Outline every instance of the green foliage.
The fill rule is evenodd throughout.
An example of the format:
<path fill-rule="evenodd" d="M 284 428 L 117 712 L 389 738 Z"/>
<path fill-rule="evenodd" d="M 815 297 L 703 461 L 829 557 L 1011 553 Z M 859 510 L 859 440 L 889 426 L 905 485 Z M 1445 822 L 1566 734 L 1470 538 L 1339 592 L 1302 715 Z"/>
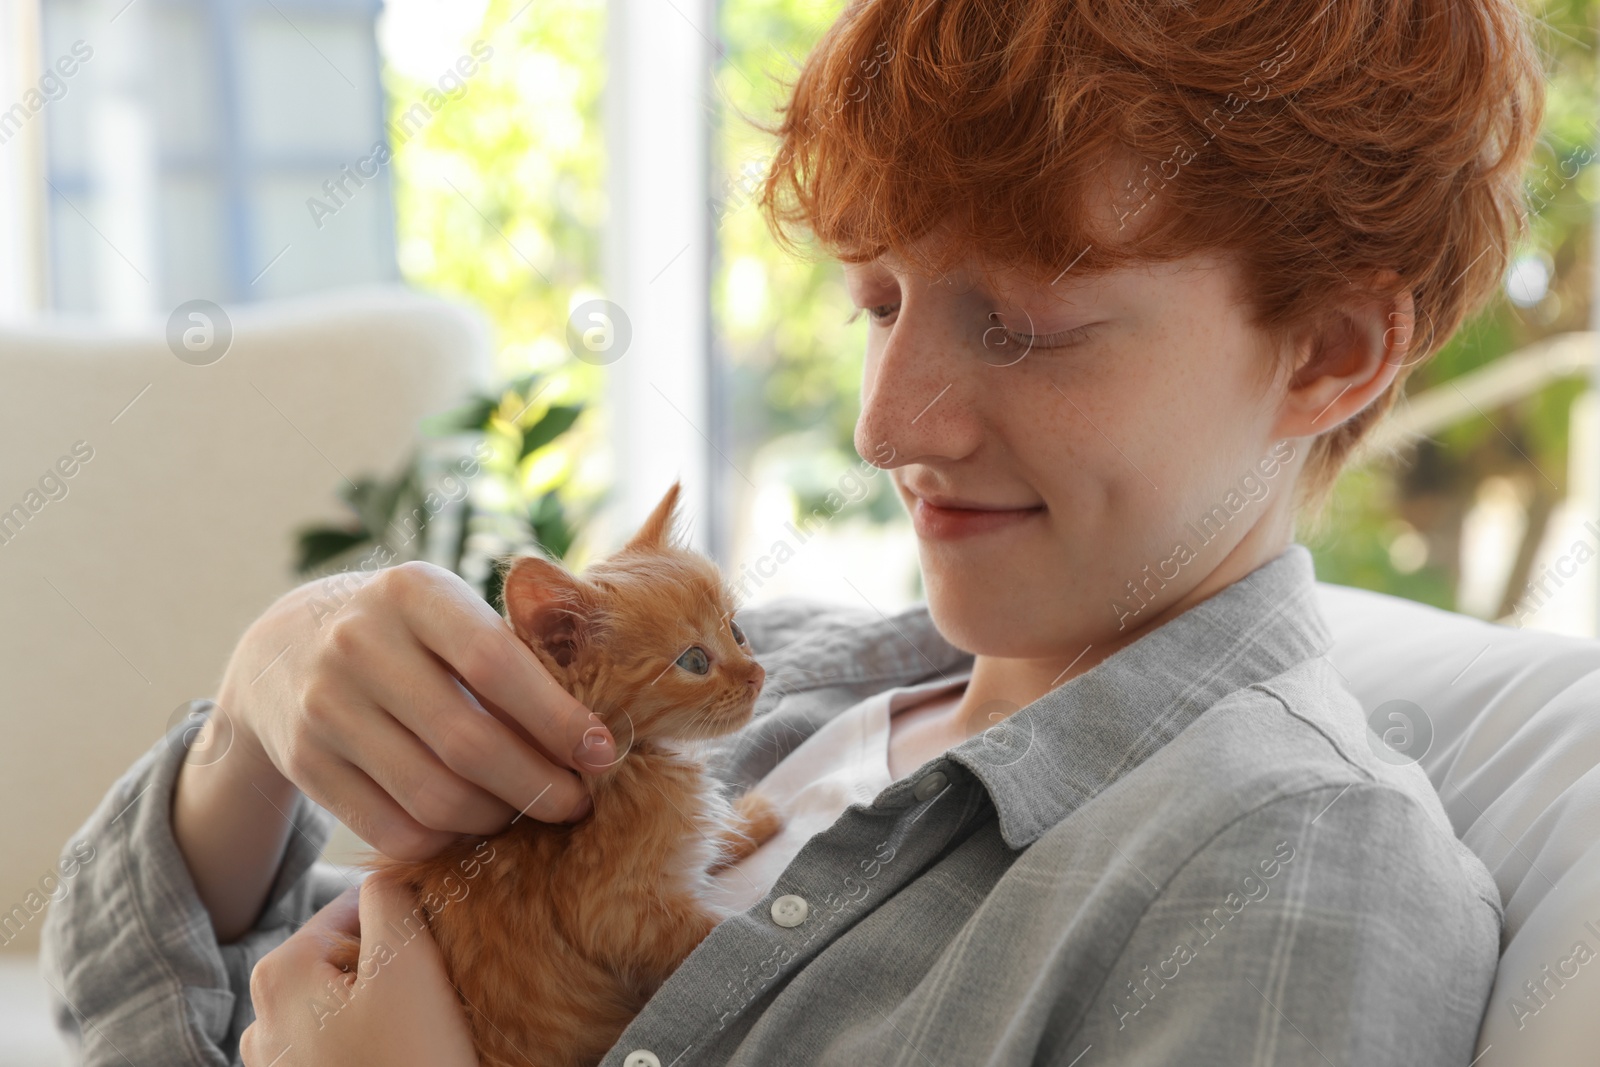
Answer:
<path fill-rule="evenodd" d="M 1328 504 L 1329 528 L 1301 538 L 1311 551 L 1318 579 L 1336 584 L 1380 590 L 1450 610 L 1454 604 L 1455 576 L 1435 558 L 1414 571 L 1397 568 L 1390 548 L 1398 538 L 1414 529 L 1394 513 L 1398 486 L 1393 474 L 1368 466 L 1351 469 L 1341 480 Z"/>
<path fill-rule="evenodd" d="M 551 406 L 538 421 L 524 431 L 518 453 L 519 462 L 551 443 L 571 427 L 583 410 L 582 405 Z"/>
<path fill-rule="evenodd" d="M 296 571 L 303 575 L 311 573 L 359 546 L 372 543 L 374 539 L 374 532 L 363 524 L 350 529 L 327 527 L 310 527 L 302 529 L 297 536 Z M 345 496 L 346 501 L 350 502 L 350 496 Z"/>
<path fill-rule="evenodd" d="M 537 552 L 557 560 L 566 556 L 574 545 L 574 522 L 556 487 L 526 498 L 527 471 L 574 429 L 585 408 L 582 404 L 535 406 L 547 387 L 541 375 L 525 375 L 492 392 L 474 395 L 456 409 L 428 421 L 424 428 L 433 435 L 471 442 L 476 453 L 488 456 L 470 470 L 462 495 L 451 502 L 428 465 L 426 449 L 413 454 L 390 480 L 364 477 L 340 491 L 354 518 L 345 526 L 309 525 L 298 532 L 297 570 L 305 575 L 373 558 L 383 562 L 424 557 L 430 526 L 451 503 L 459 535 L 436 561 L 468 579 L 490 603 L 497 603 L 500 589 L 499 557 L 520 552 Z"/>
<path fill-rule="evenodd" d="M 384 481 L 367 475 L 340 487 L 340 497 L 354 513 L 354 523 L 345 527 L 307 526 L 298 533 L 297 571 L 302 574 L 314 572 L 356 550 L 381 543 L 397 551 L 390 528 L 395 519 L 418 508 L 428 515 L 417 469 L 417 458 L 413 455 L 394 478 Z"/>
<path fill-rule="evenodd" d="M 526 516 L 533 539 L 542 547 L 546 554 L 556 558 L 564 557 L 571 548 L 575 532 L 567 516 L 566 510 L 555 493 L 549 491 L 530 504 L 526 510 Z"/>

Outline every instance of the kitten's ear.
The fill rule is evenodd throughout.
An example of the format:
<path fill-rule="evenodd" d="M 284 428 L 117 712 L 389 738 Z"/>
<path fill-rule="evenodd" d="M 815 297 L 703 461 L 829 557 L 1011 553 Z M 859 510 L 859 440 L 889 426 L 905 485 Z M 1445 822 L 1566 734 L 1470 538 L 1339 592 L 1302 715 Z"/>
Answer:
<path fill-rule="evenodd" d="M 625 549 L 653 549 L 663 547 L 670 541 L 676 516 L 676 507 L 680 494 L 680 483 L 675 481 L 637 532 L 626 545 Z"/>
<path fill-rule="evenodd" d="M 573 575 L 559 564 L 536 556 L 525 556 L 516 559 L 505 575 L 502 595 L 507 614 L 518 637 L 528 644 L 542 647 L 563 667 L 570 665 L 582 644 L 589 638 L 599 605 L 594 588 Z"/>

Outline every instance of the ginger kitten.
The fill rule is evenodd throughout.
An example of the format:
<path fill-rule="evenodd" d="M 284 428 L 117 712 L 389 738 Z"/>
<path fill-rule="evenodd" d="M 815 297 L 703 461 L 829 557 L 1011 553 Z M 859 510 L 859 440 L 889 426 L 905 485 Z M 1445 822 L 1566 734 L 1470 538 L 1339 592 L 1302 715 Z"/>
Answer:
<path fill-rule="evenodd" d="M 575 825 L 554 825 L 519 817 L 500 835 L 458 842 L 425 862 L 401 862 L 379 856 L 368 863 L 375 877 L 400 880 L 418 894 L 418 921 L 426 921 L 461 996 L 483 1067 L 578 1067 L 597 1063 L 666 978 L 726 914 L 707 902 L 708 875 L 747 856 L 777 832 L 782 822 L 766 801 L 750 793 L 730 806 L 688 742 L 730 733 L 748 722 L 765 678 L 733 616 L 733 602 L 712 562 L 671 542 L 679 486 L 675 483 L 624 549 L 575 577 L 557 563 L 534 557 L 517 558 L 505 577 L 504 604 L 515 631 L 559 682 L 603 720 L 623 755 L 602 773 L 579 772 L 593 793 L 593 812 Z M 348 940 L 335 964 L 355 970 L 360 942 Z"/>

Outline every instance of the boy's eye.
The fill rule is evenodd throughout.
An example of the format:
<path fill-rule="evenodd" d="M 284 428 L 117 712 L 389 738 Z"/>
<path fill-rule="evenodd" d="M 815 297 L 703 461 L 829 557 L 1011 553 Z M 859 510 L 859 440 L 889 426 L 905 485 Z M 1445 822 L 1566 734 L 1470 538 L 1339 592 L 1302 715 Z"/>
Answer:
<path fill-rule="evenodd" d="M 696 675 L 706 675 L 709 670 L 709 658 L 705 651 L 697 645 L 686 650 L 677 660 L 676 665 Z"/>
<path fill-rule="evenodd" d="M 737 643 L 742 646 L 746 644 L 746 639 L 742 630 L 735 620 L 730 619 L 729 622 L 731 633 Z"/>
<path fill-rule="evenodd" d="M 1088 325 L 1069 330 L 1043 335 L 1038 335 L 1009 328 L 1002 324 L 998 313 L 991 312 L 988 319 L 996 324 L 986 328 L 983 337 L 984 347 L 1015 358 L 1029 350 L 1068 347 L 1083 342 L 1089 333 Z"/>
<path fill-rule="evenodd" d="M 1046 335 L 1032 335 L 1010 330 L 1011 342 L 1034 348 L 1046 348 L 1069 347 L 1086 339 L 1088 332 L 1087 326 Z"/>
<path fill-rule="evenodd" d="M 888 304 L 872 305 L 857 308 L 845 321 L 849 323 L 855 322 L 864 311 L 872 322 L 881 324 L 893 315 L 898 306 L 897 302 Z"/>

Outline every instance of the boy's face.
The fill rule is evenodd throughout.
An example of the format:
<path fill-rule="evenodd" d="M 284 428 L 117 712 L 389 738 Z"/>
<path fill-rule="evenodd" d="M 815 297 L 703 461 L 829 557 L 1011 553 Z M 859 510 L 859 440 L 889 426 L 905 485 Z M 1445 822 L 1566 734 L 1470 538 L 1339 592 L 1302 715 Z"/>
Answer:
<path fill-rule="evenodd" d="M 1049 659 L 1125 638 L 1205 581 L 1205 596 L 1281 552 L 1292 534 L 1292 487 L 1309 441 L 1274 437 L 1284 387 L 1280 359 L 1237 302 L 1240 280 L 1230 260 L 1196 257 L 1089 278 L 1066 271 L 1053 285 L 1008 274 L 987 284 L 964 263 L 941 281 L 914 275 L 890 258 L 844 268 L 849 292 L 871 320 L 856 445 L 861 455 L 887 468 L 914 521 L 930 608 L 940 631 L 957 646 L 983 655 Z"/>

